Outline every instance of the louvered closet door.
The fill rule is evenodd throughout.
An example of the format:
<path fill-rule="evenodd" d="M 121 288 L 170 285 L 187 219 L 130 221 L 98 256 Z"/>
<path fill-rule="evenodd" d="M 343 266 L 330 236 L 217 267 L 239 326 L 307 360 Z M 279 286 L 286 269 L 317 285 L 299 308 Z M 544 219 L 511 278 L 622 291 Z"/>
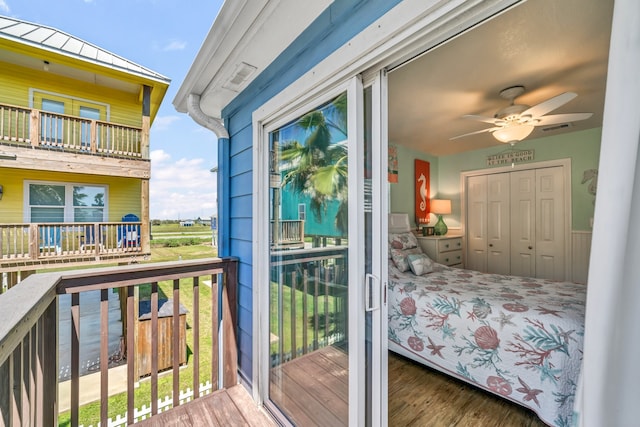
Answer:
<path fill-rule="evenodd" d="M 491 174 L 487 178 L 487 242 L 488 246 L 487 251 L 487 271 L 492 273 L 503 274 L 510 274 L 511 270 L 509 252 L 510 254 L 510 179 L 508 173 Z"/>

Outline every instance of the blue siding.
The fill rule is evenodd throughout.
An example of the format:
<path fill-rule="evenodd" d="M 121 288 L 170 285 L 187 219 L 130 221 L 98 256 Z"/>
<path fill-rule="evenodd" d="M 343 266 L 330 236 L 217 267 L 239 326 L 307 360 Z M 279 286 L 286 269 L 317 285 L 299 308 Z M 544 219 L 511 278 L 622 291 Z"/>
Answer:
<path fill-rule="evenodd" d="M 220 149 L 221 174 L 227 174 L 221 181 L 228 180 L 227 185 L 220 185 L 219 199 L 221 219 L 220 240 L 222 247 L 221 255 L 238 256 L 242 262 L 240 282 L 239 339 L 239 370 L 248 381 L 252 379 L 252 351 L 251 340 L 252 336 L 251 307 L 244 299 L 250 300 L 252 281 L 250 274 L 243 273 L 245 266 L 250 270 L 252 261 L 251 249 L 252 243 L 251 234 L 246 232 L 252 226 L 238 219 L 251 218 L 252 212 L 251 198 L 244 196 L 252 194 L 252 112 L 282 90 L 397 4 L 401 0 L 336 0 L 261 74 L 222 111 L 230 137 L 228 146 Z M 220 145 L 226 144 L 222 139 Z"/>

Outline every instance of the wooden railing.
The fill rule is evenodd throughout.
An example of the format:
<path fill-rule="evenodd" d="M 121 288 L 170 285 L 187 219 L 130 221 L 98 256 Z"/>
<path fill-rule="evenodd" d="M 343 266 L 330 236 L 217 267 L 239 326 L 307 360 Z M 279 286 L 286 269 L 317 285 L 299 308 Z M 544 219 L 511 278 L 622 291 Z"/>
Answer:
<path fill-rule="evenodd" d="M 347 341 L 347 291 L 348 277 L 347 246 L 338 247 L 280 251 L 271 253 L 271 291 L 277 305 L 279 315 L 276 324 L 272 325 L 271 364 L 275 366 L 326 346 Z"/>
<path fill-rule="evenodd" d="M 102 121 L 14 106 L 4 104 L 0 104 L 0 143 L 7 142 L 30 147 L 39 147 L 73 152 L 97 154 L 107 157 L 117 157 L 137 159 L 148 159 L 148 147 L 143 147 L 143 128 L 120 125 Z"/>
<path fill-rule="evenodd" d="M 193 398 L 199 398 L 200 382 L 209 380 L 215 390 L 237 384 L 236 298 L 237 278 L 237 260 L 228 258 L 132 265 L 120 267 L 32 275 L 0 297 L 0 313 L 4 314 L 0 327 L 0 426 L 31 425 L 54 426 L 58 424 L 58 339 L 59 295 L 71 295 L 70 317 L 70 361 L 71 380 L 70 395 L 70 426 L 79 426 L 79 403 L 80 349 L 83 344 L 80 340 L 80 327 L 95 328 L 95 323 L 81 324 L 82 293 L 90 291 L 100 291 L 99 317 L 100 355 L 99 359 L 100 423 L 108 426 L 109 384 L 108 324 L 109 294 L 118 289 L 125 298 L 122 311 L 126 314 L 126 349 L 136 349 L 135 323 L 138 304 L 135 291 L 142 286 L 150 287 L 152 345 L 148 357 L 151 361 L 150 386 L 152 415 L 158 414 L 158 284 L 162 281 L 172 281 L 173 310 L 171 320 L 173 332 L 180 327 L 180 289 L 189 288 L 193 294 L 192 312 L 188 321 L 194 337 L 189 343 L 191 351 L 189 363 L 193 365 Z M 127 377 L 126 393 L 127 409 L 127 424 L 133 424 L 135 383 L 139 380 L 136 373 L 136 358 L 126 351 Z M 172 380 L 173 408 L 180 404 L 180 348 L 179 333 L 172 333 Z M 200 362 L 205 352 L 211 352 L 210 374 L 203 378 Z M 200 298 L 200 284 L 206 279 L 211 281 L 210 299 Z M 212 316 L 209 321 L 201 321 L 200 310 L 207 303 Z M 207 328 L 211 343 L 205 346 L 200 337 Z"/>
<path fill-rule="evenodd" d="M 28 223 L 0 224 L 0 266 L 7 268 L 20 265 L 39 264 L 55 261 L 74 259 L 109 259 L 120 256 L 133 256 L 142 253 L 141 222 L 111 222 L 89 223 L 73 222 L 75 223 Z"/>
<path fill-rule="evenodd" d="M 304 220 L 280 220 L 279 222 L 271 221 L 271 247 L 275 249 L 284 248 L 304 248 Z"/>

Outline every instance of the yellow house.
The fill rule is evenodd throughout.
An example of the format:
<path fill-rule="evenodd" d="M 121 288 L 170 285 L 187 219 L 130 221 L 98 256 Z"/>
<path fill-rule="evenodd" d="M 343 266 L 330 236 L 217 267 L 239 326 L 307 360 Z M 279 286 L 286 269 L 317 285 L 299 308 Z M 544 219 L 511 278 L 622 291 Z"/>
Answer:
<path fill-rule="evenodd" d="M 0 269 L 4 274 L 4 286 L 11 286 L 35 269 L 106 262 L 129 262 L 149 255 L 149 180 L 150 176 L 149 131 L 170 82 L 167 77 L 54 28 L 0 16 Z"/>

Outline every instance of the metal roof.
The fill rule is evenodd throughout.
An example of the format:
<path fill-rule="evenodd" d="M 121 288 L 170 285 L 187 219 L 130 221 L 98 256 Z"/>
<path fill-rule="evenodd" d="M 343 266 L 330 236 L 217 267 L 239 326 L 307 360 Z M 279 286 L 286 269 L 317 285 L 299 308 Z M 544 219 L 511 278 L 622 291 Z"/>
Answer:
<path fill-rule="evenodd" d="M 127 73 L 168 83 L 170 79 L 156 72 L 103 49 L 97 46 L 54 28 L 17 19 L 12 17 L 0 16 L 0 37 L 67 56 L 72 57 Z"/>

